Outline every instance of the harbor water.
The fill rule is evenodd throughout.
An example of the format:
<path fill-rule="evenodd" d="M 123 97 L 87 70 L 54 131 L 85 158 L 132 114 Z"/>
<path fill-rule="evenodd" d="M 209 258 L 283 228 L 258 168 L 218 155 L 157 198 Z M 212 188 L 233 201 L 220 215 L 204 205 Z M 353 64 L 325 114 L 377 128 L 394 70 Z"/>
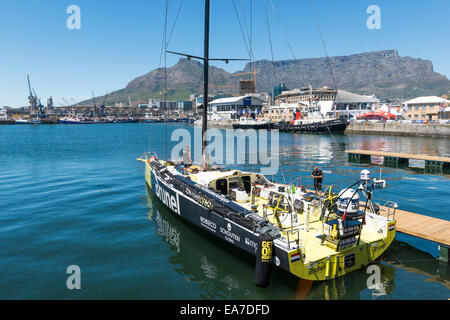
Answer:
<path fill-rule="evenodd" d="M 143 164 L 135 159 L 150 148 L 164 159 L 167 142 L 175 129 L 185 128 L 191 132 L 200 129 L 175 123 L 129 124 L 0 126 L 0 299 L 335 299 L 450 299 L 449 267 L 439 262 L 437 244 L 398 233 L 395 242 L 375 264 L 380 266 L 382 284 L 375 288 L 367 288 L 369 275 L 365 268 L 338 279 L 310 284 L 299 280 L 286 272 L 273 267 L 270 288 L 258 288 L 253 283 L 255 258 L 217 239 L 171 214 L 145 188 Z M 345 149 L 364 149 L 446 156 L 450 156 L 450 139 L 360 135 L 296 135 L 280 133 L 280 170 L 272 179 L 288 183 L 300 177 L 303 185 L 312 185 L 311 172 L 316 164 L 325 172 L 324 185 L 348 186 L 358 179 L 360 170 L 367 167 L 374 176 L 379 177 L 381 166 L 348 163 Z M 386 189 L 375 194 L 376 200 L 391 200 L 397 202 L 400 209 L 447 220 L 450 214 L 450 184 L 448 175 L 426 173 L 419 161 L 414 169 L 382 167 L 381 174 L 388 184 Z M 81 271 L 81 290 L 68 290 L 66 283 L 69 276 L 66 269 L 72 265 L 79 266 Z M 258 170 L 256 165 L 236 166 L 250 170 Z M 168 154 L 176 141 L 167 145 Z"/>

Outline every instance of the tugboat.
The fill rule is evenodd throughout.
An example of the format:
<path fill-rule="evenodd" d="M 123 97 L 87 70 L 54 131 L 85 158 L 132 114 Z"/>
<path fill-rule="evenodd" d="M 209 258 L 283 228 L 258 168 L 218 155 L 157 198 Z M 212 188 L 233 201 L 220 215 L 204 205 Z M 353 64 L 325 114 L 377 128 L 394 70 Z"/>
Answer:
<path fill-rule="evenodd" d="M 300 118 L 301 114 L 300 112 L 295 112 L 295 119 L 291 122 L 290 126 L 285 127 L 285 131 L 297 133 L 343 133 L 346 129 L 349 123 L 348 118 L 344 117 L 330 117 L 327 115 L 324 116 L 321 112 L 321 106 L 316 102 L 306 107 L 306 111 L 303 116 L 303 118 Z"/>
<path fill-rule="evenodd" d="M 331 188 L 327 191 L 325 196 L 320 197 L 300 186 L 283 184 L 270 181 L 262 174 L 229 169 L 209 168 L 202 159 L 202 165 L 185 165 L 168 160 L 159 159 L 156 154 L 146 153 L 137 159 L 145 164 L 145 184 L 171 213 L 214 235 L 235 247 L 256 256 L 255 284 L 264 287 L 268 286 L 270 281 L 270 266 L 274 265 L 300 278 L 319 281 L 340 277 L 362 268 L 375 260 L 389 247 L 395 237 L 396 228 L 395 213 L 398 206 L 393 201 L 380 206 L 373 201 L 373 190 L 385 187 L 385 180 L 370 179 L 370 172 L 363 170 L 358 181 L 338 193 Z M 205 30 L 204 79 L 204 96 L 208 96 L 209 36 L 209 0 L 205 0 Z M 203 159 L 206 159 L 206 150 L 207 108 L 203 108 L 202 131 Z"/>

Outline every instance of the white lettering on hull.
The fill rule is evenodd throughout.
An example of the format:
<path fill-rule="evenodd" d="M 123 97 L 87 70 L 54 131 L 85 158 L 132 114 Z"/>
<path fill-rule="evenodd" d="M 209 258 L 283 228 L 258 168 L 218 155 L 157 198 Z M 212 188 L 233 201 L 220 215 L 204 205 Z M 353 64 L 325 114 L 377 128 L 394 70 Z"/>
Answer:
<path fill-rule="evenodd" d="M 162 188 L 160 184 L 158 179 L 155 179 L 155 192 L 158 198 L 169 208 L 173 211 L 180 215 L 179 197 L 177 193 L 176 194 L 175 192 L 176 196 L 171 195 L 169 192 Z"/>

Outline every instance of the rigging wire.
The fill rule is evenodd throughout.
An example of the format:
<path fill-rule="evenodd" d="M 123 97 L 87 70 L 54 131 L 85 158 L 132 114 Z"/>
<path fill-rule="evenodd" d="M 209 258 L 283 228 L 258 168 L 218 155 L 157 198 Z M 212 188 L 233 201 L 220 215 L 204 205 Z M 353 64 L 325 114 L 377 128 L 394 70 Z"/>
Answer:
<path fill-rule="evenodd" d="M 237 19 L 239 23 L 239 25 L 247 51 L 250 58 L 251 60 L 252 58 L 252 54 L 249 48 L 242 25 L 241 21 L 236 5 L 235 0 L 232 0 L 233 5 Z"/>
<path fill-rule="evenodd" d="M 280 17 L 276 8 L 275 5 L 272 0 L 270 0 L 271 6 L 279 25 L 281 30 L 283 34 L 283 36 L 288 46 L 292 56 L 294 60 L 297 60 L 292 47 L 289 41 L 285 31 L 282 25 Z M 303 73 L 301 72 L 300 71 L 300 75 L 302 79 L 303 83 L 303 85 L 307 85 L 307 82 L 305 77 Z"/>
<path fill-rule="evenodd" d="M 175 19 L 174 23 L 171 29 L 171 31 L 168 38 L 167 43 L 167 47 L 171 39 L 176 25 L 178 20 L 179 15 L 183 5 L 184 1 L 185 0 L 181 0 L 177 13 Z"/>
<path fill-rule="evenodd" d="M 157 71 L 157 75 L 156 76 L 157 80 L 161 80 L 161 71 L 162 67 L 163 55 L 165 56 L 166 46 L 166 40 L 168 11 L 168 1 L 170 0 L 166 0 L 165 5 L 165 13 L 164 18 L 163 31 L 161 45 L 159 64 Z M 151 138 L 152 134 L 152 130 L 150 130 L 150 135 L 149 150 L 151 150 L 151 143 L 152 139 Z"/>
<path fill-rule="evenodd" d="M 340 101 L 339 97 L 338 88 L 336 80 L 334 76 L 329 57 L 327 51 L 324 39 L 323 34 L 321 30 L 319 21 L 315 6 L 315 4 L 314 0 L 310 0 L 312 1 L 312 5 L 313 11 L 320 36 L 322 44 L 326 57 L 326 63 L 330 71 L 331 76 L 335 87 L 338 100 Z"/>
<path fill-rule="evenodd" d="M 247 37 L 249 44 L 250 58 L 252 62 L 254 60 L 252 46 L 252 39 L 251 34 L 249 28 L 247 24 L 247 21 L 244 9 L 242 0 L 240 0 L 240 6 L 242 14 L 244 24 L 246 32 L 247 32 Z"/>
<path fill-rule="evenodd" d="M 268 32 L 268 35 L 270 46 L 272 63 L 275 81 L 276 83 L 277 81 L 277 77 L 276 70 L 274 62 L 273 46 L 272 43 L 270 27 L 268 11 L 267 2 L 267 0 L 264 1 L 265 8 L 266 20 Z M 281 164 L 280 169 L 283 178 L 284 184 L 288 184 L 286 182 L 286 178 L 284 172 L 283 167 Z M 285 153 L 287 149 L 286 142 L 286 141 L 284 141 L 284 142 Z M 268 125 L 270 131 L 270 126 L 268 123 Z M 290 194 L 289 196 L 289 201 L 290 199 Z M 279 150 L 278 153 L 280 153 Z"/>
<path fill-rule="evenodd" d="M 250 40 L 250 47 L 252 56 L 252 60 L 250 62 L 250 72 L 252 69 L 252 64 L 253 66 L 254 71 L 256 71 L 256 65 L 254 65 L 254 61 L 253 44 L 253 0 L 250 0 Z M 255 80 L 255 88 L 256 86 L 256 78 Z"/>
<path fill-rule="evenodd" d="M 275 84 L 277 81 L 277 77 L 276 70 L 274 62 L 274 57 L 273 50 L 272 39 L 270 29 L 269 17 L 268 12 L 267 4 L 267 0 L 264 0 L 265 10 L 266 17 L 266 21 L 268 32 L 269 41 L 270 45 L 271 57 L 274 75 L 275 79 Z"/>
<path fill-rule="evenodd" d="M 310 0 L 312 1 L 313 14 L 314 13 L 316 23 L 319 31 L 322 44 L 326 58 L 326 63 L 330 71 L 331 76 L 335 87 L 336 89 L 336 93 L 335 102 L 337 98 L 339 103 L 340 102 L 338 86 L 335 78 L 326 47 L 325 42 L 322 31 L 321 30 L 319 21 L 317 13 L 315 6 L 314 0 Z M 341 151 L 345 152 L 345 148 L 343 150 L 337 142 L 328 126 L 327 127 L 330 135 L 334 141 L 336 145 Z M 347 160 L 345 166 L 349 169 L 349 171 L 355 179 L 355 175 L 351 169 L 351 168 Z"/>
<path fill-rule="evenodd" d="M 167 129 L 167 45 L 168 47 L 167 38 L 167 30 L 168 10 L 169 0 L 166 0 L 165 18 L 164 31 L 164 88 L 165 110 L 165 119 L 166 117 L 165 126 L 165 145 L 166 161 L 168 161 L 168 146 L 167 140 L 168 136 Z"/>

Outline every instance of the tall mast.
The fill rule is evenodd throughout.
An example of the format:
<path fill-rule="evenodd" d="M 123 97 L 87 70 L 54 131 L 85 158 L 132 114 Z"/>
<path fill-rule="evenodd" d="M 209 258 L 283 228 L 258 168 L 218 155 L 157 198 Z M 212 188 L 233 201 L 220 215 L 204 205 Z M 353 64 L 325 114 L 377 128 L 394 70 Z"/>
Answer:
<path fill-rule="evenodd" d="M 202 142 L 203 140 L 202 149 L 202 155 L 206 153 L 207 139 L 206 133 L 207 129 L 207 119 L 208 97 L 208 88 L 209 84 L 208 80 L 209 70 L 209 44 L 210 22 L 210 0 L 205 0 L 205 20 L 204 43 L 204 58 L 203 56 L 204 64 L 204 83 L 203 106 L 202 131 Z"/>
<path fill-rule="evenodd" d="M 203 61 L 204 65 L 204 81 L 203 104 L 202 127 L 202 155 L 206 153 L 207 139 L 206 133 L 207 129 L 208 88 L 209 86 L 208 76 L 209 74 L 209 61 L 222 61 L 228 64 L 230 60 L 231 61 L 247 61 L 250 59 L 242 59 L 220 58 L 209 58 L 209 49 L 210 27 L 210 0 L 205 0 L 205 19 L 204 42 L 204 56 L 200 57 L 188 54 L 171 51 L 166 50 L 165 52 L 177 55 L 184 56 L 188 58 L 188 60 L 195 59 Z"/>

